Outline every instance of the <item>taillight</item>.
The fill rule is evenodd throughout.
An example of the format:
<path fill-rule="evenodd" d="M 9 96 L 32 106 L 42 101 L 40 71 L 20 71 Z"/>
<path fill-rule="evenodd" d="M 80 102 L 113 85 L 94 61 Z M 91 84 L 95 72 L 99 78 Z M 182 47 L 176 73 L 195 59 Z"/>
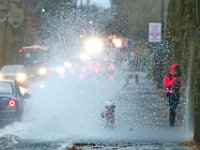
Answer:
<path fill-rule="evenodd" d="M 8 103 L 8 106 L 11 108 L 15 108 L 16 106 L 16 100 L 14 99 L 10 99 Z"/>

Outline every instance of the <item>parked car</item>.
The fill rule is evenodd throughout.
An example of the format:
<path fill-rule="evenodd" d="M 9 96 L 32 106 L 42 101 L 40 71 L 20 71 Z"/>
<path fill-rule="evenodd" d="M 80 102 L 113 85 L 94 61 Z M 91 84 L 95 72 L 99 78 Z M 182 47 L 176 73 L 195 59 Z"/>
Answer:
<path fill-rule="evenodd" d="M 29 77 L 28 73 L 23 65 L 5 65 L 1 68 L 0 73 L 0 79 L 7 79 L 16 80 L 16 81 L 19 85 L 24 87 L 28 87 L 29 81 Z"/>
<path fill-rule="evenodd" d="M 24 107 L 25 98 L 26 99 L 30 98 L 32 96 L 28 93 L 26 93 L 22 94 L 18 85 L 15 80 L 0 80 L 0 122 L 5 121 L 20 121 L 23 113 Z"/>

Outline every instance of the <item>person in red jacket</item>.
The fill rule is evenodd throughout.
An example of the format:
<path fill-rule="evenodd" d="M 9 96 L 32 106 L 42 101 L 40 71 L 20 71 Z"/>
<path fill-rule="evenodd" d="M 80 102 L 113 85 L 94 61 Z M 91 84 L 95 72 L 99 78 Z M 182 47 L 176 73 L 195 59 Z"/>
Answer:
<path fill-rule="evenodd" d="M 170 71 L 164 78 L 163 82 L 167 99 L 168 99 L 169 105 L 169 126 L 172 127 L 175 125 L 176 111 L 177 105 L 178 107 L 180 97 L 180 93 L 182 90 L 181 79 L 180 81 L 181 75 L 181 71 L 180 66 L 176 64 L 172 64 L 170 70 Z"/>

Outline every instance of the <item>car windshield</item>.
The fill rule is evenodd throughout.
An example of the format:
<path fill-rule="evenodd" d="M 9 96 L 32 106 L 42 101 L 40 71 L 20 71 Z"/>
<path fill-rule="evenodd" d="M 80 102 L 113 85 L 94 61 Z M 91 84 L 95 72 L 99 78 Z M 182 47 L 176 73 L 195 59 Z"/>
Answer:
<path fill-rule="evenodd" d="M 32 65 L 37 64 L 42 64 L 46 62 L 48 62 L 48 56 L 47 52 L 43 50 L 44 51 L 40 50 L 36 51 L 38 52 L 26 52 L 25 54 L 25 52 L 21 54 L 24 60 L 24 64 Z"/>
<path fill-rule="evenodd" d="M 24 65 L 6 65 L 2 67 L 1 72 L 4 73 L 11 73 L 24 72 L 25 70 L 23 66 Z"/>
<path fill-rule="evenodd" d="M 12 94 L 13 92 L 13 87 L 11 83 L 5 82 L 0 82 L 0 93 L 3 94 Z"/>

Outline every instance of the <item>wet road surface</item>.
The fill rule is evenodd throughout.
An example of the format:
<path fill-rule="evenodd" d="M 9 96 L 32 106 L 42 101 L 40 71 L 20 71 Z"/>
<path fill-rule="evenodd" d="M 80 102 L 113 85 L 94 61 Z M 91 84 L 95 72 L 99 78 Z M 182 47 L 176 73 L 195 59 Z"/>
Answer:
<path fill-rule="evenodd" d="M 28 125 L 32 124 L 29 116 L 20 122 L 7 125 L 0 129 L 0 149 L 4 150 L 8 149 L 19 150 L 53 150 L 57 149 L 60 150 L 81 149 L 85 150 L 94 149 L 103 149 L 136 150 L 161 150 L 159 149 L 168 150 L 189 150 L 192 148 L 181 146 L 182 143 L 192 138 L 192 131 L 185 126 L 186 122 L 183 112 L 186 110 L 181 104 L 177 117 L 177 123 L 175 128 L 168 128 L 168 111 L 167 104 L 163 97 L 158 95 L 153 83 L 151 80 L 147 79 L 145 74 L 141 73 L 139 78 L 140 82 L 139 84 L 135 84 L 134 80 L 130 81 L 128 85 L 124 85 L 117 92 L 115 96 L 116 110 L 116 128 L 114 129 L 96 128 L 97 133 L 89 136 L 87 135 L 89 130 L 85 132 L 86 136 L 84 134 L 78 135 L 73 135 L 69 138 L 55 138 L 50 139 L 33 137 L 28 138 L 30 130 L 36 134 L 42 134 L 46 133 L 45 137 L 48 137 L 48 132 L 43 133 L 43 129 L 45 129 L 45 123 L 44 128 L 40 129 Z M 64 134 L 60 128 L 60 134 Z M 50 133 L 49 136 L 53 136 Z"/>

